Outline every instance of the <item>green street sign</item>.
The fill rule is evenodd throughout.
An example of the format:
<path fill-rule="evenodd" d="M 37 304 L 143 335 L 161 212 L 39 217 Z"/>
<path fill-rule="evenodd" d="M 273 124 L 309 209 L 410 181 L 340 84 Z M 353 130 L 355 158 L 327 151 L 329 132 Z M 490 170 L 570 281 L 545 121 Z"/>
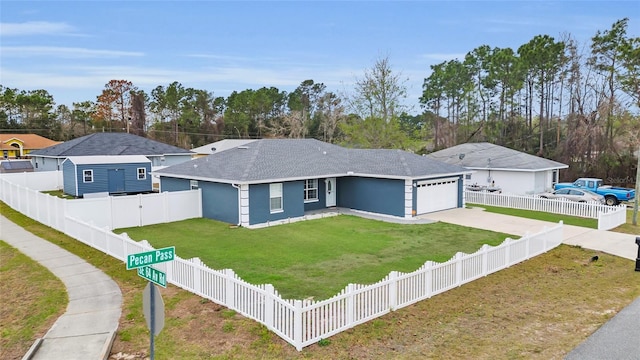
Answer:
<path fill-rule="evenodd" d="M 137 268 L 137 274 L 141 277 L 154 283 L 158 285 L 166 288 L 166 274 L 163 272 L 149 266 Z"/>
<path fill-rule="evenodd" d="M 175 260 L 175 246 L 159 249 L 151 251 L 134 254 L 129 254 L 127 257 L 126 269 L 128 270 L 150 265 Z"/>

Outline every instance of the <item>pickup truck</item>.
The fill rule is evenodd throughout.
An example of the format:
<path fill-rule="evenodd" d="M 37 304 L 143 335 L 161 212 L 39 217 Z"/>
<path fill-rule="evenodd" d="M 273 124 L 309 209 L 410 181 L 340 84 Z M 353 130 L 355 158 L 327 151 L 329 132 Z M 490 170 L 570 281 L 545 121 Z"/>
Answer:
<path fill-rule="evenodd" d="M 635 197 L 635 190 L 633 189 L 619 187 L 615 187 L 608 185 L 603 185 L 603 180 L 595 178 L 580 178 L 572 183 L 558 183 L 554 185 L 554 189 L 556 190 L 569 187 L 572 187 L 589 190 L 605 197 L 605 203 L 611 206 L 616 205 L 623 201 L 632 201 Z"/>

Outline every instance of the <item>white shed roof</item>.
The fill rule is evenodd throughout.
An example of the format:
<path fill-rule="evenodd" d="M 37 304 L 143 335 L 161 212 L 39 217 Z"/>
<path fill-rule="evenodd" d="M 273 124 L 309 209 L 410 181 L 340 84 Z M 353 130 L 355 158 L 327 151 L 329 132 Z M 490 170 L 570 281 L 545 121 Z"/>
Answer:
<path fill-rule="evenodd" d="M 120 155 L 116 156 L 72 156 L 68 157 L 65 161 L 70 161 L 75 164 L 113 164 L 136 163 L 150 163 L 151 161 L 146 157 L 142 155 Z"/>

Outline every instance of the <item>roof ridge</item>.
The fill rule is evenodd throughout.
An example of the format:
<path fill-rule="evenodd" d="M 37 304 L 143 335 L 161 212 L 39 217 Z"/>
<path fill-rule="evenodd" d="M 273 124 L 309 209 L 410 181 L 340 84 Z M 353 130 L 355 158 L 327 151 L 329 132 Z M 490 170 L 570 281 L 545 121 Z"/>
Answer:
<path fill-rule="evenodd" d="M 257 158 L 259 153 L 259 150 L 262 146 L 264 138 L 254 142 L 257 145 L 251 155 L 251 157 L 247 163 L 245 167 L 244 171 L 241 177 L 242 180 L 246 180 L 249 176 L 249 171 L 253 168 L 253 164 L 254 164 Z M 240 151 L 244 151 L 245 149 L 239 147 L 235 148 Z M 247 146 L 247 150 L 251 148 Z M 252 143 L 247 144 L 248 145 Z"/>

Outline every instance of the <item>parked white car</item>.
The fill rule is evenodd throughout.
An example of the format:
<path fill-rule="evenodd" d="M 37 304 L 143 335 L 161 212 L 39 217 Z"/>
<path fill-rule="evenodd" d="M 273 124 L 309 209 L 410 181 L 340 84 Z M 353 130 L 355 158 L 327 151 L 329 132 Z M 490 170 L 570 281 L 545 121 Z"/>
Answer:
<path fill-rule="evenodd" d="M 573 201 L 582 202 L 596 202 L 604 204 L 605 200 L 604 196 L 598 194 L 587 190 L 575 188 L 564 188 L 551 192 L 547 192 L 537 195 L 542 198 L 553 199 L 565 199 Z"/>

